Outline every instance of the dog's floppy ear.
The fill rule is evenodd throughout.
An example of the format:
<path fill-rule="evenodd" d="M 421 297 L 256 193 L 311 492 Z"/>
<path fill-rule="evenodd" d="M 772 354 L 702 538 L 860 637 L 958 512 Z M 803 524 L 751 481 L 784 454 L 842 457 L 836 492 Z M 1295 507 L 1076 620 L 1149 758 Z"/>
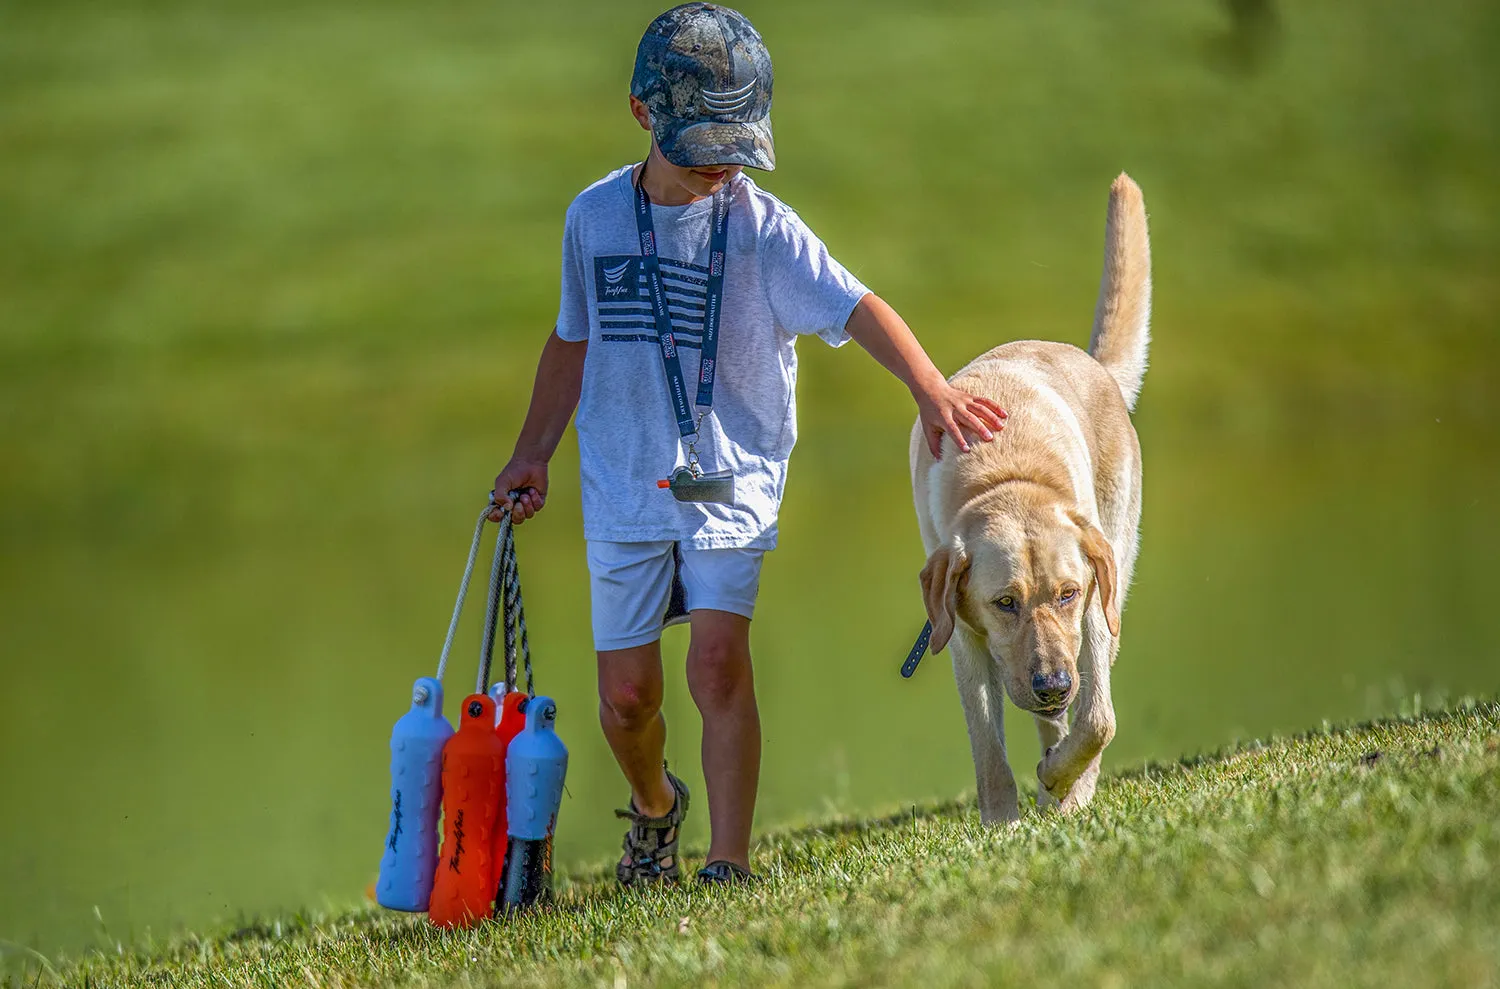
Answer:
<path fill-rule="evenodd" d="M 1112 636 L 1118 637 L 1120 633 L 1120 618 L 1117 593 L 1117 573 L 1113 550 L 1103 533 L 1080 514 L 1071 512 L 1071 519 L 1081 530 L 1080 546 L 1093 568 L 1107 625 Z"/>
<path fill-rule="evenodd" d="M 932 627 L 930 647 L 934 653 L 942 651 L 954 631 L 959 590 L 969 568 L 970 558 L 956 537 L 951 544 L 941 546 L 932 553 L 920 573 L 925 608 Z"/>

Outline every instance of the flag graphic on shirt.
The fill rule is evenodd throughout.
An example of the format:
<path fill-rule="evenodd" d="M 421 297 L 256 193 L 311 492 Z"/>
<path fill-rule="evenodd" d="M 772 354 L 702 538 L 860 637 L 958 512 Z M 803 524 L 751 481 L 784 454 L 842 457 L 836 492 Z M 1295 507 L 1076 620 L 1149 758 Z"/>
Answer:
<path fill-rule="evenodd" d="M 631 255 L 607 255 L 594 257 L 596 292 L 596 313 L 603 341 L 657 343 L 656 326 L 640 256 Z M 659 264 L 675 341 L 682 348 L 701 349 L 704 320 L 708 268 L 665 257 L 659 257 Z"/>

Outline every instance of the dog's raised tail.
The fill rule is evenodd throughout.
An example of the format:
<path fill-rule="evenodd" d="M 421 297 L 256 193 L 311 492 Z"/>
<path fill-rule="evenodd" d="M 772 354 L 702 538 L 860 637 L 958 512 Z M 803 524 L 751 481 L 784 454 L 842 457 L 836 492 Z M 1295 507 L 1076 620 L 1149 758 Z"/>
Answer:
<path fill-rule="evenodd" d="M 1104 265 L 1089 349 L 1089 353 L 1115 377 L 1128 408 L 1134 409 L 1147 366 L 1151 296 L 1151 264 L 1146 212 L 1141 190 L 1129 176 L 1121 172 L 1111 186 L 1106 227 Z"/>

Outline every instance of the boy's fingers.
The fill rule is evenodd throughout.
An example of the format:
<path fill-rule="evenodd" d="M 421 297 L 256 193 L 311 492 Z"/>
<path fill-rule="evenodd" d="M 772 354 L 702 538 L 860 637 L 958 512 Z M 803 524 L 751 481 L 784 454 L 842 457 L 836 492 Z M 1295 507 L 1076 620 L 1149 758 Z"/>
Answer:
<path fill-rule="evenodd" d="M 979 396 L 974 396 L 973 401 L 993 412 L 998 418 L 1003 419 L 1008 418 L 1008 414 L 1004 409 L 991 399 Z"/>
<path fill-rule="evenodd" d="M 1006 418 L 1003 412 L 996 409 L 992 403 L 986 403 L 976 400 L 975 404 L 970 407 L 969 412 L 977 416 L 993 429 L 999 430 L 1004 428 Z"/>
<path fill-rule="evenodd" d="M 977 413 L 970 409 L 966 409 L 963 413 L 969 424 L 976 434 L 984 440 L 989 441 L 994 438 L 989 424 Z"/>
<path fill-rule="evenodd" d="M 544 503 L 545 497 L 535 488 L 523 485 L 519 487 L 507 482 L 505 475 L 498 476 L 491 496 L 496 508 L 488 516 L 491 521 L 498 522 L 509 512 L 513 522 L 518 524 L 534 516 Z M 516 497 L 510 496 L 513 491 Z"/>
<path fill-rule="evenodd" d="M 968 405 L 964 411 L 977 425 L 983 431 L 1000 429 L 1003 425 L 1002 421 L 988 408 L 975 402 Z"/>
<path fill-rule="evenodd" d="M 930 451 L 935 459 L 941 459 L 941 442 L 944 434 L 941 427 L 933 428 L 927 430 L 927 440 Z"/>
<path fill-rule="evenodd" d="M 945 429 L 954 440 L 960 451 L 965 453 L 969 452 L 969 448 L 968 441 L 959 427 L 952 414 L 945 414 L 944 419 L 944 423 Z"/>
<path fill-rule="evenodd" d="M 541 509 L 545 503 L 545 496 L 532 487 L 526 487 L 518 492 L 512 503 L 511 512 L 512 523 L 518 525 L 535 516 Z"/>

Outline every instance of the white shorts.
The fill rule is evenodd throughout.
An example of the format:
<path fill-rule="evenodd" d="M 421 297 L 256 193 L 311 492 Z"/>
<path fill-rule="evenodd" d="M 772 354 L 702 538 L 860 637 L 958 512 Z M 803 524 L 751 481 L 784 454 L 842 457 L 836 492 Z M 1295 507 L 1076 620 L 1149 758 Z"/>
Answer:
<path fill-rule="evenodd" d="M 596 649 L 601 651 L 631 648 L 659 640 L 665 625 L 686 621 L 689 612 L 700 609 L 720 610 L 752 618 L 764 550 L 747 548 L 719 549 L 682 548 L 672 541 L 622 542 L 588 540 L 587 561 L 591 577 L 592 624 Z"/>

